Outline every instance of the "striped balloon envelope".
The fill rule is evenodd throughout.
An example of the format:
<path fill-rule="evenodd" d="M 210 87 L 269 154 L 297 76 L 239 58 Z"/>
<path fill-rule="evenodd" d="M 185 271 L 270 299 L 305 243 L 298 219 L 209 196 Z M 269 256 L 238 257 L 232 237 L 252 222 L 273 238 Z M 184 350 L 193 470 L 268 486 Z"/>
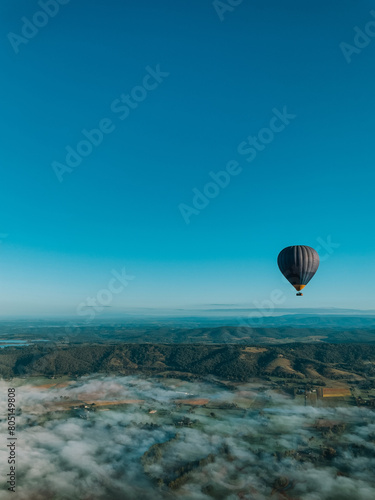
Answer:
<path fill-rule="evenodd" d="M 297 291 L 297 296 L 302 296 L 301 290 L 305 287 L 315 274 L 319 266 L 319 254 L 311 247 L 303 245 L 296 245 L 284 248 L 279 254 L 277 261 L 280 270 L 285 277 Z"/>

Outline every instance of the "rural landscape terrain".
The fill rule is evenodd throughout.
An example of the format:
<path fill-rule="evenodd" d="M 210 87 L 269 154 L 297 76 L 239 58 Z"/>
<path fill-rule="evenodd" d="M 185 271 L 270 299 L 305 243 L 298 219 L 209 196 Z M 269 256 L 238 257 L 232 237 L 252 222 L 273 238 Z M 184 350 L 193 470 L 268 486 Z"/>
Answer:
<path fill-rule="evenodd" d="M 58 322 L 3 322 L 0 327 L 0 353 L 1 397 L 5 399 L 7 386 L 16 388 L 16 421 L 18 454 L 17 497 L 21 500 L 121 499 L 252 500 L 372 500 L 375 495 L 375 334 L 372 318 L 346 317 L 335 323 L 328 317 L 315 327 L 307 317 L 301 316 L 284 325 L 285 318 L 273 318 L 270 326 L 222 326 L 209 319 L 196 318 L 194 326 L 184 319 L 163 323 L 153 319 L 139 324 L 134 320 L 122 325 L 114 321 L 104 325 L 63 325 Z M 5 434 L 7 422 L 2 417 L 0 425 Z"/>
<path fill-rule="evenodd" d="M 17 498 L 21 500 L 122 499 L 145 499 L 254 500 L 275 499 L 371 500 L 375 496 L 375 483 L 373 472 L 375 457 L 374 392 L 359 375 L 354 381 L 334 380 L 329 388 L 274 376 L 272 370 L 268 379 L 255 377 L 249 382 L 238 382 L 221 379 L 212 376 L 186 379 L 173 374 L 155 376 L 98 374 L 59 377 L 25 376 L 13 378 L 11 383 L 16 389 L 17 412 L 16 417 L 18 459 Z M 9 381 L 1 381 L 3 398 Z M 6 431 L 6 421 L 3 417 L 0 423 L 2 433 Z M 2 448 L 0 459 L 6 461 L 6 452 Z"/>

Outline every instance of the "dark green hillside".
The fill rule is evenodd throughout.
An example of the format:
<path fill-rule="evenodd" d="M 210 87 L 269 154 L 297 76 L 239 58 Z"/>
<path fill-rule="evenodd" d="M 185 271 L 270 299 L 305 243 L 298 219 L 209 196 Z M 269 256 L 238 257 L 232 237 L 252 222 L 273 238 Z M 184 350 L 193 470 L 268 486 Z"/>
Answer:
<path fill-rule="evenodd" d="M 375 374 L 375 345 L 365 344 L 310 344 L 298 343 L 273 346 L 268 345 L 256 346 L 233 344 L 218 344 L 214 345 L 200 344 L 134 344 L 88 344 L 64 345 L 53 348 L 35 346 L 1 349 L 0 354 L 0 376 L 5 377 L 40 375 L 52 376 L 65 375 L 75 376 L 93 373 L 117 373 L 125 374 L 136 373 L 159 374 L 166 376 L 170 373 L 177 372 L 193 376 L 202 376 L 213 375 L 224 379 L 244 381 L 256 377 L 273 376 L 298 379 L 325 378 L 342 378 L 350 380 L 372 379 Z"/>

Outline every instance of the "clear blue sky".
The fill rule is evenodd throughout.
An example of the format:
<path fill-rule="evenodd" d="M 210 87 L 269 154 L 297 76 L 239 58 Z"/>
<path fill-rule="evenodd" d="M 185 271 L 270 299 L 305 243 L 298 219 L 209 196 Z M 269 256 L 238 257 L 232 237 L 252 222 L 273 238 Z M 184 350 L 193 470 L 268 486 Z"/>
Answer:
<path fill-rule="evenodd" d="M 112 270 L 125 268 L 135 279 L 109 303 L 113 308 L 189 306 L 216 303 L 253 305 L 269 298 L 273 289 L 280 288 L 286 296 L 283 306 L 292 307 L 303 299 L 303 307 L 373 308 L 375 268 L 374 205 L 375 158 L 374 138 L 375 128 L 375 37 L 363 42 L 347 62 L 339 43 L 354 44 L 355 26 L 362 28 L 371 20 L 375 2 L 355 1 L 246 0 L 220 15 L 211 0 L 179 0 L 123 2 L 116 0 L 70 0 L 29 39 L 11 44 L 9 33 L 21 36 L 25 17 L 31 21 L 41 7 L 33 0 L 2 0 L 0 7 L 1 106 L 0 259 L 0 313 L 73 313 L 81 302 L 108 286 Z M 325 259 L 302 299 L 295 297 L 294 290 L 280 274 L 275 261 L 281 248 L 294 244 L 313 245 Z M 95 129 L 103 118 L 111 120 L 112 132 L 104 135 L 102 143 L 60 182 L 51 165 L 55 161 L 64 163 L 68 144 L 73 148 L 84 138 L 81 131 Z M 186 223 L 181 213 L 181 203 L 193 207 L 193 188 L 202 191 L 211 180 L 210 173 L 225 169 L 229 161 L 236 161 L 238 175 Z M 276 109 L 281 112 L 285 106 L 295 117 L 250 161 L 238 149 L 239 145 L 269 125 Z M 134 91 L 140 98 L 122 121 L 117 100 Z M 146 80 L 153 90 L 133 89 L 157 66 L 164 76 Z M 329 236 L 336 245 L 329 254 L 319 242 Z M 42 25 L 46 19 L 44 15 L 35 18 Z"/>

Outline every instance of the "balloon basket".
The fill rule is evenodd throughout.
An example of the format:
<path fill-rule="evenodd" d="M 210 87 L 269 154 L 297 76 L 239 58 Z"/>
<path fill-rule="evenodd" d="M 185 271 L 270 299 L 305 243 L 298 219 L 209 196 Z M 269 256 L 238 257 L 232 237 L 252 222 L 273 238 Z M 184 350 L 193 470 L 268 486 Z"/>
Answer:
<path fill-rule="evenodd" d="M 297 296 L 303 296 L 303 293 L 300 292 L 295 295 Z"/>

